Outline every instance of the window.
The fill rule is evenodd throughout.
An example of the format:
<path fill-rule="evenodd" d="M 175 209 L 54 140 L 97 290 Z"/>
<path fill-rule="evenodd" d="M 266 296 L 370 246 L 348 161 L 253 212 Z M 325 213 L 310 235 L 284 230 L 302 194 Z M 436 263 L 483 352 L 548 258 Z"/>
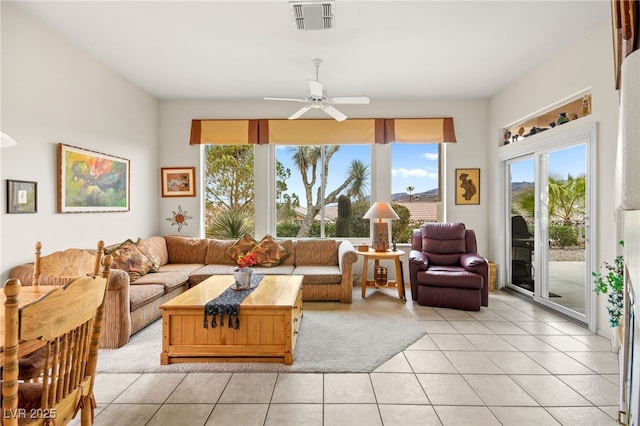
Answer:
<path fill-rule="evenodd" d="M 238 238 L 245 233 L 261 236 L 268 233 L 278 238 L 332 237 L 370 240 L 370 221 L 362 218 L 373 201 L 389 199 L 401 219 L 392 221 L 392 238 L 399 244 L 410 242 L 412 230 L 419 227 L 423 222 L 443 220 L 441 183 L 442 165 L 442 144 L 405 144 L 395 142 L 387 145 L 367 144 L 320 145 L 206 145 L 203 150 L 205 157 L 205 235 L 210 238 Z"/>
<path fill-rule="evenodd" d="M 236 238 L 248 233 L 254 236 L 255 222 L 254 196 L 255 192 L 254 183 L 254 145 L 206 145 L 205 150 L 205 233 L 208 238 Z"/>
<path fill-rule="evenodd" d="M 401 219 L 392 222 L 393 239 L 399 243 L 405 243 L 410 242 L 412 230 L 418 228 L 423 222 L 433 222 L 442 220 L 441 204 L 440 177 L 441 144 L 414 144 L 392 143 L 391 150 L 391 158 L 392 192 L 391 196 L 392 206 Z"/>
<path fill-rule="evenodd" d="M 370 204 L 369 199 L 371 145 L 300 145 L 298 146 L 276 146 L 276 236 L 281 238 L 286 237 L 369 237 L 369 220 L 362 219 Z"/>

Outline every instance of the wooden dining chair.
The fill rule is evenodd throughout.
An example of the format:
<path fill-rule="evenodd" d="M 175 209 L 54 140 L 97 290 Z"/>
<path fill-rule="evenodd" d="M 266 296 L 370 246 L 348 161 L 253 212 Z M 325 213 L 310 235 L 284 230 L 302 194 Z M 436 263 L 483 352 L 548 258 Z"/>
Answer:
<path fill-rule="evenodd" d="M 45 256 L 41 256 L 42 244 L 39 240 L 35 245 L 34 269 L 32 285 L 36 286 L 43 284 L 64 285 L 83 275 L 98 275 L 100 269 L 104 245 L 102 240 L 97 243 L 97 248 L 93 254 L 91 250 L 71 249 L 55 252 Z M 44 367 L 45 347 L 19 359 L 19 380 L 30 382 L 38 381 L 42 376 Z"/>
<path fill-rule="evenodd" d="M 93 391 L 99 343 L 103 319 L 105 294 L 112 259 L 107 255 L 104 260 L 104 268 L 101 275 L 80 277 L 65 286 L 54 289 L 35 301 L 22 307 L 18 303 L 21 285 L 18 279 L 10 279 L 5 283 L 4 290 L 6 296 L 5 309 L 5 337 L 2 394 L 3 425 L 12 426 L 20 424 L 49 425 L 64 426 L 81 410 L 81 425 L 92 425 L 95 405 Z M 46 353 L 42 380 L 35 383 L 18 383 L 18 351 L 20 342 L 38 340 L 44 345 Z M 34 418 L 25 418 L 32 413 Z"/>

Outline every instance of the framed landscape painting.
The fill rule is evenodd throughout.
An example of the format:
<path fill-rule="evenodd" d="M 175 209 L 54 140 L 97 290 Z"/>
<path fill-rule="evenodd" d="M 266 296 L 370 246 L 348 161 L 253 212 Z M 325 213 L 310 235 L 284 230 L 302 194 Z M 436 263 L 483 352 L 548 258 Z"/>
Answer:
<path fill-rule="evenodd" d="M 58 213 L 123 212 L 129 211 L 130 189 L 130 161 L 126 159 L 59 143 L 58 148 Z"/>
<path fill-rule="evenodd" d="M 37 182 L 12 180 L 7 180 L 7 213 L 11 214 L 16 213 L 37 213 Z"/>
<path fill-rule="evenodd" d="M 455 179 L 456 193 L 455 204 L 460 205 L 476 205 L 480 204 L 480 169 L 476 168 L 471 169 L 456 169 L 456 181 Z"/>
<path fill-rule="evenodd" d="M 195 180 L 195 167 L 183 167 L 181 168 L 161 168 L 161 175 L 162 197 L 196 197 Z"/>

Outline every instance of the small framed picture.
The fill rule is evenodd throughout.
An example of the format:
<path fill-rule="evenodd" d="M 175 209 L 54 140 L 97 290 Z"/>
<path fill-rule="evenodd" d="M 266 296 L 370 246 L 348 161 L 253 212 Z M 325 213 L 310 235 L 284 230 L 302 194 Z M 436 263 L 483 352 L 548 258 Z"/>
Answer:
<path fill-rule="evenodd" d="M 183 167 L 181 168 L 161 168 L 161 175 L 162 197 L 196 197 L 195 176 L 195 167 Z"/>
<path fill-rule="evenodd" d="M 460 205 L 476 205 L 480 204 L 480 168 L 474 168 L 472 169 L 456 169 L 456 178 L 455 182 L 456 190 L 455 204 Z"/>
<path fill-rule="evenodd" d="M 7 213 L 11 214 L 16 213 L 37 213 L 37 182 L 12 180 L 7 180 Z"/>

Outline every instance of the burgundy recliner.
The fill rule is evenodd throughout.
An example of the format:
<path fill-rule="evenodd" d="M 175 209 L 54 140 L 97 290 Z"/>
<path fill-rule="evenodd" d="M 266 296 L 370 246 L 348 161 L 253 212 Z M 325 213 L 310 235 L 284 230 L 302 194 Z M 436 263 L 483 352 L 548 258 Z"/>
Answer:
<path fill-rule="evenodd" d="M 464 223 L 426 223 L 412 233 L 412 249 L 409 256 L 410 281 L 412 299 L 421 305 L 479 311 L 481 306 L 488 306 L 488 276 L 489 266 L 487 260 L 477 253 L 476 240 L 474 230 L 466 229 Z"/>

